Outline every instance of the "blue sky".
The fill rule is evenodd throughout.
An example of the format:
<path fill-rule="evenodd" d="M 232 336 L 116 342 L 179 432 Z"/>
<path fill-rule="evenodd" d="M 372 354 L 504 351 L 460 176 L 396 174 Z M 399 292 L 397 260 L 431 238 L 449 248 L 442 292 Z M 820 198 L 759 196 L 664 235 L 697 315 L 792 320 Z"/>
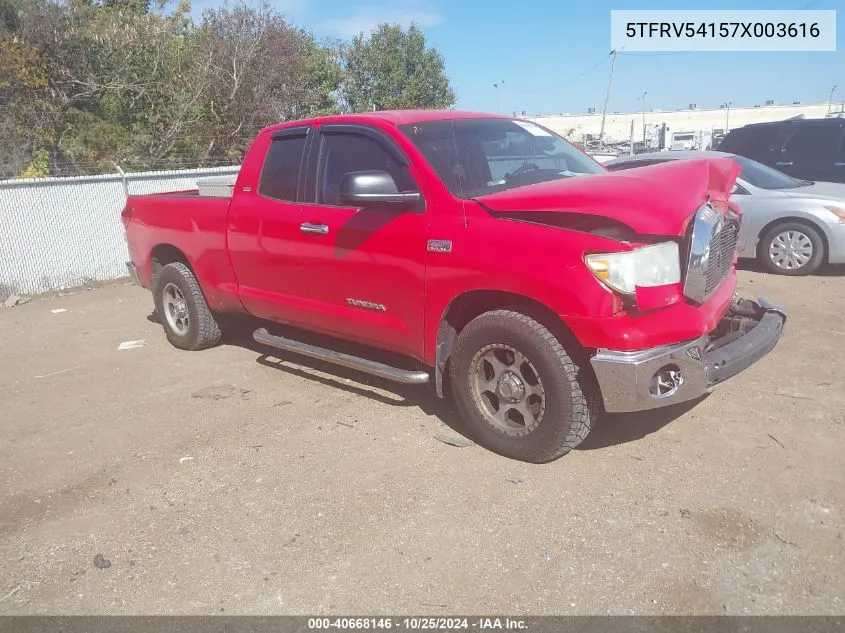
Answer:
<path fill-rule="evenodd" d="M 761 104 L 769 98 L 781 103 L 827 101 L 832 85 L 839 84 L 833 99 L 845 100 L 845 4 L 840 0 L 683 0 L 617 1 L 585 0 L 359 0 L 267 0 L 279 8 L 291 22 L 313 31 L 318 37 L 348 38 L 383 21 L 419 24 L 444 57 L 461 109 L 497 111 L 497 93 L 492 83 L 505 81 L 500 94 L 501 112 L 526 111 L 528 115 L 586 111 L 588 107 L 602 108 L 610 66 L 610 9 L 838 9 L 837 52 L 777 53 L 623 53 L 618 56 L 608 111 L 639 111 L 643 91 L 647 91 L 646 107 L 672 109 L 695 103 L 704 108 L 729 101 L 735 106 Z"/>

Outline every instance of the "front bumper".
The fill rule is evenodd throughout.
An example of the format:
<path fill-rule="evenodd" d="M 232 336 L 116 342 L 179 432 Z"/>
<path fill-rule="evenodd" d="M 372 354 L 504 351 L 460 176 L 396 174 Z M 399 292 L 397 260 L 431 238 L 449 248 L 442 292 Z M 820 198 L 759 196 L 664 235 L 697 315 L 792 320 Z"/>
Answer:
<path fill-rule="evenodd" d="M 741 372 L 759 360 L 773 349 L 781 337 L 786 319 L 785 311 L 762 299 L 755 302 L 736 298 L 714 332 L 682 343 L 643 350 L 628 352 L 601 349 L 590 359 L 600 388 L 606 412 L 629 412 L 650 409 L 695 399 L 710 391 L 718 384 Z"/>

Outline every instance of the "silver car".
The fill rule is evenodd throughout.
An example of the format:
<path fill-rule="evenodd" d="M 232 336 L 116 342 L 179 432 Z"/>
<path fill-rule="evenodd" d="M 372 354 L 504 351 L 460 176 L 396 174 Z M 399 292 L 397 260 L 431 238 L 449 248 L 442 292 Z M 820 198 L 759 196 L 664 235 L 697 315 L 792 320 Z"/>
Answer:
<path fill-rule="evenodd" d="M 603 163 L 608 170 L 615 171 L 646 166 L 673 160 L 715 157 L 727 157 L 737 162 L 742 170 L 731 198 L 741 209 L 743 216 L 738 245 L 739 257 L 758 259 L 766 269 L 774 273 L 788 275 L 805 275 L 815 271 L 824 263 L 845 263 L 845 184 L 831 183 L 816 183 L 797 179 L 750 159 L 736 155 L 713 151 L 664 151 L 622 157 Z"/>

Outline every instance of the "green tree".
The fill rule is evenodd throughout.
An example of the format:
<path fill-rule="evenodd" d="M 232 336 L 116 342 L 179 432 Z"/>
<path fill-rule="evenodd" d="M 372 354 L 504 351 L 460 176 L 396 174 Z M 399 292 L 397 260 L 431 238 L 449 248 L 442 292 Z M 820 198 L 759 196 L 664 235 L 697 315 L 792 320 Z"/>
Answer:
<path fill-rule="evenodd" d="M 406 32 L 399 24 L 385 24 L 378 26 L 370 36 L 359 35 L 343 50 L 344 72 L 341 93 L 348 109 L 354 112 L 375 109 L 446 108 L 454 105 L 456 97 L 445 71 L 443 58 L 435 48 L 426 46 L 425 36 L 417 25 L 411 25 Z"/>
<path fill-rule="evenodd" d="M 196 127 L 197 137 L 206 141 L 203 154 L 213 161 L 239 160 L 260 128 L 280 121 L 333 112 L 339 110 L 334 96 L 340 76 L 332 54 L 318 45 L 310 34 L 287 23 L 279 12 L 265 4 L 255 7 L 239 4 L 232 7 L 225 5 L 204 11 L 195 39 L 196 49 L 194 71 L 201 114 Z"/>

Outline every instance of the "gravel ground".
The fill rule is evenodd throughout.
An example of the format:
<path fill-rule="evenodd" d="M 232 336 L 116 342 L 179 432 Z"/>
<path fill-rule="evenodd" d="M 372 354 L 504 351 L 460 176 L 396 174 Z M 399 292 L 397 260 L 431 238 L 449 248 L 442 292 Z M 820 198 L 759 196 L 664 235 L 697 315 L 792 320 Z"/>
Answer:
<path fill-rule="evenodd" d="M 840 360 L 845 342 L 845 279 L 840 272 L 793 280 L 742 270 L 740 287 L 747 297 L 765 296 L 790 310 L 785 338 L 771 355 L 697 405 L 603 419 L 583 447 L 551 465 L 534 466 L 501 458 L 476 446 L 454 447 L 436 438 L 458 438 L 453 415 L 422 388 L 400 388 L 342 369 L 285 356 L 283 361 L 244 341 L 193 354 L 173 349 L 152 320 L 149 292 L 124 284 L 40 299 L 0 312 L 0 614 L 260 614 L 382 613 L 477 614 L 845 614 L 843 555 L 845 392 Z M 118 350 L 121 341 L 145 341 L 133 349 Z"/>

